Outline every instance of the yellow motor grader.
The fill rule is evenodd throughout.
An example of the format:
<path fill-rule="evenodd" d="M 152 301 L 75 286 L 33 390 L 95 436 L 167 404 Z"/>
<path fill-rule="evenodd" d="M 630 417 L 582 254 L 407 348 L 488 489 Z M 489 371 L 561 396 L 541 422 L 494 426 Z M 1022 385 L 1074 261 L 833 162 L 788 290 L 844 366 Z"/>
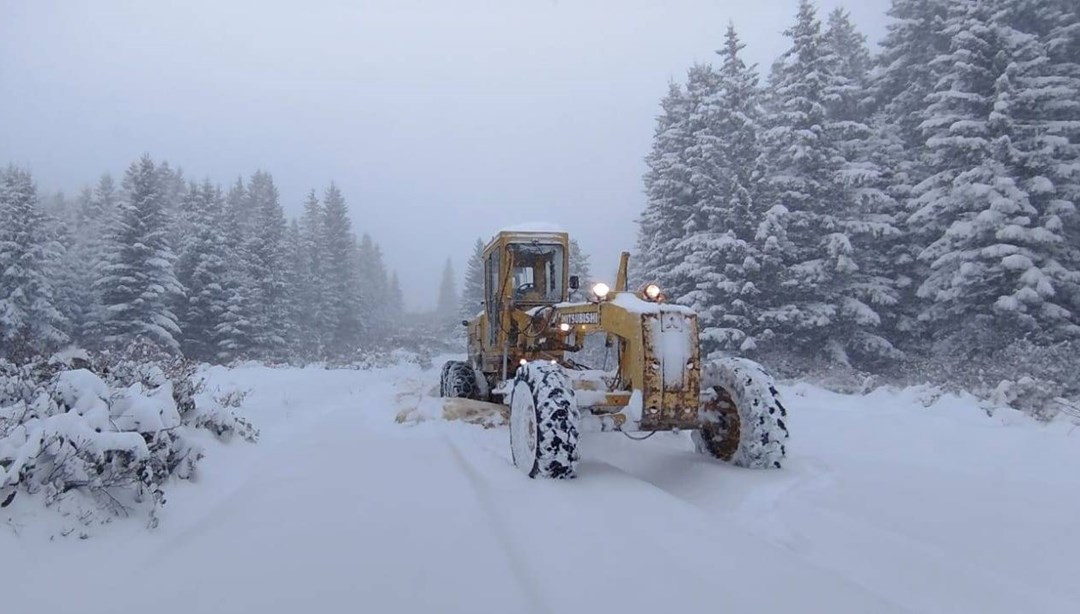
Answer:
<path fill-rule="evenodd" d="M 530 477 L 573 478 L 576 472 L 579 433 L 589 431 L 653 432 L 687 430 L 698 452 L 748 468 L 779 468 L 786 452 L 786 411 L 771 377 L 758 363 L 742 358 L 725 358 L 701 364 L 697 315 L 689 308 L 667 302 L 661 288 L 653 282 L 631 292 L 627 286 L 628 253 L 623 252 L 613 288 L 600 282 L 587 289 L 579 288 L 579 280 L 569 275 L 569 236 L 564 231 L 543 227 L 524 227 L 499 231 L 484 249 L 485 295 L 482 310 L 467 325 L 467 359 L 447 362 L 441 371 L 440 396 L 499 403 L 509 407 L 510 443 L 514 464 Z M 599 335 L 614 354 L 612 369 L 588 367 L 575 360 L 589 335 Z M 586 294 L 585 300 L 569 302 L 570 292 Z"/>

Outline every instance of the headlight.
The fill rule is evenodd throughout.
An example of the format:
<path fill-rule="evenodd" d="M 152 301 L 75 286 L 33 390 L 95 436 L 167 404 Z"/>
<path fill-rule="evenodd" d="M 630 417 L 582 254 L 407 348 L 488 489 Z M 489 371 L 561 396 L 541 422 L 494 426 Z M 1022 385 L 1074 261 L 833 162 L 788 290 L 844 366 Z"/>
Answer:
<path fill-rule="evenodd" d="M 644 293 L 648 299 L 656 301 L 660 297 L 661 293 L 660 287 L 656 284 L 650 284 L 646 286 Z"/>
<path fill-rule="evenodd" d="M 609 294 L 610 290 L 609 286 L 601 282 L 594 285 L 592 289 L 593 294 L 599 299 L 603 299 Z"/>
<path fill-rule="evenodd" d="M 569 323 L 564 322 L 559 325 L 560 330 L 565 333 L 565 332 L 569 332 L 571 327 Z"/>

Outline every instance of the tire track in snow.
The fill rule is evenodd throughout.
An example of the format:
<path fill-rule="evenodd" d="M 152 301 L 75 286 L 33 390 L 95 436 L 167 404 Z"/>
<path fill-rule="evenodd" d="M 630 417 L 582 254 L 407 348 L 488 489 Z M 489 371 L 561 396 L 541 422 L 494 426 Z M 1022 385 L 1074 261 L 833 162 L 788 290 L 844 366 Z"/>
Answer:
<path fill-rule="evenodd" d="M 497 511 L 497 505 L 490 493 L 483 478 L 448 434 L 444 433 L 443 440 L 460 469 L 472 488 L 481 507 L 488 517 L 494 537 L 505 553 L 510 571 L 518 581 L 519 587 L 525 598 L 528 611 L 534 614 L 547 614 L 553 611 L 546 605 L 540 592 L 530 579 L 532 575 L 519 550 L 512 540 L 510 527 L 506 526 L 502 517 Z"/>

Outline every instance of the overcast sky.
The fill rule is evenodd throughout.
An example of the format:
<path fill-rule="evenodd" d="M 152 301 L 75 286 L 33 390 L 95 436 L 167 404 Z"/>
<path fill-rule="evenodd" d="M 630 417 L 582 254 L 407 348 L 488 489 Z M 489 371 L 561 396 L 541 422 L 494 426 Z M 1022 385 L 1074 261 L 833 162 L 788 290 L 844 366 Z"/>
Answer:
<path fill-rule="evenodd" d="M 273 173 L 287 214 L 296 215 L 307 192 L 337 181 L 351 206 L 356 231 L 371 233 L 401 277 L 410 309 L 432 307 L 443 262 L 450 255 L 460 275 L 474 239 L 520 221 L 547 221 L 566 227 L 593 256 L 594 276 L 612 277 L 619 250 L 634 248 L 635 220 L 644 203 L 641 178 L 660 100 L 670 78 L 681 79 L 693 61 L 711 60 L 731 19 L 747 44 L 747 59 L 765 68 L 787 45 L 782 32 L 793 20 L 798 0 L 490 0 L 244 2 L 220 1 L 155 2 L 0 0 L 0 160 L 29 167 L 43 190 L 61 189 L 71 195 L 107 170 L 117 176 L 144 151 L 183 168 L 187 177 L 226 184 L 259 168 Z M 822 16 L 837 5 L 845 5 L 873 44 L 884 34 L 888 0 L 818 0 Z"/>

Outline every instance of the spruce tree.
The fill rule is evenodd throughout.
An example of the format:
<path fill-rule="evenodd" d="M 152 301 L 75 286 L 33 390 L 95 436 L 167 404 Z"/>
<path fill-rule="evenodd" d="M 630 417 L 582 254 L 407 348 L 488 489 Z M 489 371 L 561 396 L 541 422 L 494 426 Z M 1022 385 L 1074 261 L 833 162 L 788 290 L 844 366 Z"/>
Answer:
<path fill-rule="evenodd" d="M 356 267 L 360 292 L 359 307 L 364 319 L 362 338 L 366 343 L 380 343 L 386 332 L 385 324 L 388 318 L 388 290 L 389 282 L 382 256 L 381 249 L 366 232 L 361 238 L 357 252 Z"/>
<path fill-rule="evenodd" d="M 671 282 L 673 269 L 679 262 L 671 247 L 685 237 L 681 220 L 685 217 L 684 212 L 693 207 L 694 199 L 690 171 L 685 161 L 685 154 L 691 139 L 689 128 L 690 102 L 683 88 L 674 82 L 669 85 L 669 92 L 661 102 L 662 113 L 657 120 L 651 149 L 646 158 L 647 170 L 644 176 L 644 182 L 647 204 L 639 220 L 639 236 L 633 276 L 636 283 L 652 280 L 668 286 Z"/>
<path fill-rule="evenodd" d="M 297 282 L 299 295 L 297 301 L 303 315 L 297 323 L 301 355 L 311 360 L 321 356 L 325 342 L 325 332 L 331 327 L 327 321 L 324 293 L 325 289 L 324 248 L 322 241 L 324 220 L 323 208 L 313 189 L 306 199 L 299 223 L 298 250 L 294 257 L 294 266 L 299 269 Z"/>
<path fill-rule="evenodd" d="M 177 265 L 177 277 L 186 290 L 181 311 L 182 347 L 185 355 L 198 360 L 211 361 L 217 360 L 221 347 L 223 328 L 231 297 L 227 276 L 228 259 L 224 228 L 224 198 L 220 189 L 206 180 L 201 185 L 193 183 L 185 191 L 181 208 L 182 215 L 188 222 L 188 232 Z"/>
<path fill-rule="evenodd" d="M 483 260 L 484 243 L 482 239 L 478 238 L 475 243 L 467 265 L 461 301 L 460 315 L 462 319 L 471 321 L 483 308 L 485 280 L 485 264 Z M 573 263 L 573 250 L 571 250 L 571 263 Z M 572 269 L 570 274 L 574 274 Z"/>
<path fill-rule="evenodd" d="M 576 239 L 570 239 L 570 243 L 568 268 L 570 276 L 577 276 L 579 280 L 580 293 L 588 292 L 592 285 L 591 265 L 590 262 L 591 257 L 581 247 L 579 243 Z M 482 296 L 483 292 L 483 266 L 481 261 L 481 269 L 479 273 L 479 291 Z M 467 276 L 466 283 L 466 288 L 468 288 L 469 279 Z"/>
<path fill-rule="evenodd" d="M 53 286 L 50 278 L 58 261 L 62 248 L 47 235 L 47 221 L 38 199 L 36 185 L 28 172 L 13 166 L 0 171 L 0 349 L 0 356 L 18 361 L 49 352 L 68 340 L 63 330 L 67 324 L 55 303 Z"/>
<path fill-rule="evenodd" d="M 251 226 L 243 245 L 243 256 L 251 285 L 250 295 L 254 336 L 253 340 L 255 355 L 260 358 L 279 361 L 286 357 L 286 339 L 290 336 L 285 277 L 286 273 L 286 255 L 285 233 L 287 224 L 271 174 L 258 170 L 252 176 L 247 187 L 247 210 L 251 215 Z"/>
<path fill-rule="evenodd" d="M 254 234 L 253 225 L 254 216 L 250 208 L 251 202 L 242 178 L 238 177 L 228 191 L 225 204 L 224 231 L 226 245 L 227 267 L 226 281 L 228 300 L 228 309 L 223 315 L 218 330 L 218 359 L 225 363 L 245 358 L 255 358 L 257 326 L 255 284 L 248 264 L 252 257 L 248 250 L 251 244 L 249 238 Z"/>
<path fill-rule="evenodd" d="M 743 62 L 740 53 L 743 48 L 733 25 L 729 25 L 725 37 L 725 45 L 718 53 L 721 59 L 716 88 L 706 103 L 710 127 L 697 133 L 696 138 L 707 138 L 712 163 L 701 171 L 709 173 L 709 190 L 699 192 L 698 212 L 703 217 L 700 229 L 685 238 L 682 244 L 688 255 L 677 268 L 696 281 L 695 290 L 683 299 L 698 311 L 701 318 L 703 348 L 708 353 L 714 350 L 749 350 L 755 347 L 753 324 L 757 317 L 757 274 L 760 264 L 754 241 L 756 227 L 762 216 L 758 206 L 763 197 L 764 163 L 760 139 L 762 117 L 756 71 Z"/>
<path fill-rule="evenodd" d="M 405 312 L 405 302 L 398 275 L 396 271 L 391 274 L 388 293 L 389 299 L 390 324 L 396 324 L 400 323 L 404 320 Z"/>
<path fill-rule="evenodd" d="M 938 338 L 957 333 L 970 339 L 988 339 L 985 333 L 991 329 L 998 344 L 1027 335 L 1066 333 L 1073 327 L 1072 315 L 1059 288 L 1070 281 L 1068 274 L 1053 257 L 1052 246 L 1064 242 L 1060 225 L 1051 217 L 1040 214 L 1030 190 L 1040 191 L 1045 181 L 1024 182 L 1024 154 L 1013 145 L 1020 128 L 1016 120 L 1024 95 L 1016 89 L 1022 80 L 1024 54 L 1038 50 L 1011 47 L 1019 41 L 1001 28 L 990 5 L 975 0 L 963 0 L 952 3 L 944 31 L 951 37 L 950 52 L 933 61 L 942 76 L 925 112 L 926 143 L 936 173 L 917 186 L 917 209 L 909 224 L 927 233 L 930 242 L 920 255 L 930 271 L 918 290 L 926 303 L 921 317 Z"/>
<path fill-rule="evenodd" d="M 352 231 L 345 199 L 335 184 L 331 182 L 323 198 L 323 224 L 322 232 L 325 310 L 325 317 L 328 328 L 324 330 L 326 351 L 335 358 L 350 358 L 359 348 L 363 330 L 361 299 L 363 290 L 360 286 L 357 268 L 357 243 Z"/>
<path fill-rule="evenodd" d="M 460 302 L 457 293 L 455 275 L 451 259 L 447 258 L 444 266 L 440 283 L 436 311 L 436 317 L 441 325 L 449 326 L 458 320 Z"/>
<path fill-rule="evenodd" d="M 169 309 L 175 296 L 184 292 L 174 273 L 174 255 L 169 245 L 169 230 L 160 173 L 149 155 L 129 165 L 122 182 L 123 190 L 116 227 L 111 234 L 110 255 L 95 286 L 101 294 L 106 317 L 104 324 L 106 345 L 124 345 L 143 338 L 149 339 L 163 349 L 178 351 L 180 332 L 176 315 Z"/>
<path fill-rule="evenodd" d="M 837 84 L 829 58 L 828 47 L 811 2 L 801 0 L 795 25 L 785 33 L 792 41 L 792 48 L 775 64 L 771 82 L 771 121 L 764 137 L 770 164 L 769 192 L 773 207 L 766 219 L 775 238 L 777 231 L 784 235 L 791 248 L 777 255 L 785 266 L 771 286 L 760 288 L 765 307 L 761 315 L 764 336 L 775 336 L 786 345 L 805 348 L 810 357 L 819 352 L 830 360 L 847 365 L 854 357 L 852 351 L 869 353 L 874 357 L 892 352 L 892 346 L 875 332 L 882 319 L 862 297 L 865 282 L 849 232 L 852 213 L 839 177 L 845 162 L 828 117 L 828 92 Z"/>

